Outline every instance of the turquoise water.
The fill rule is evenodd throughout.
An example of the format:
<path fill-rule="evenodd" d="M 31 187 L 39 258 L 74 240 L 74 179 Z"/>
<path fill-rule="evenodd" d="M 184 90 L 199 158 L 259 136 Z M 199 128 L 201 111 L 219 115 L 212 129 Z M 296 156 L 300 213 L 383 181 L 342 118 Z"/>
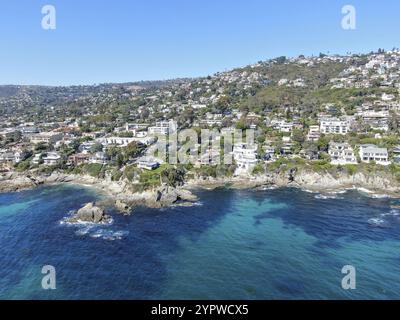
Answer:
<path fill-rule="evenodd" d="M 353 191 L 326 197 L 290 188 L 260 191 L 247 191 L 219 190 L 198 192 L 201 201 L 191 208 L 177 207 L 159 210 L 142 208 L 136 209 L 133 215 L 125 217 L 108 208 L 115 221 L 109 225 L 68 225 L 63 223 L 63 219 L 89 201 L 98 200 L 102 197 L 89 189 L 73 186 L 57 186 L 16 193 L 0 194 L 0 298 L 5 299 L 373 299 L 398 298 L 400 293 L 400 217 L 392 205 L 398 204 L 397 200 L 386 198 L 378 199 Z M 353 265 L 357 272 L 357 289 L 346 291 L 341 288 L 343 265 Z M 45 264 L 56 267 L 57 290 L 43 290 L 41 269 Z"/>

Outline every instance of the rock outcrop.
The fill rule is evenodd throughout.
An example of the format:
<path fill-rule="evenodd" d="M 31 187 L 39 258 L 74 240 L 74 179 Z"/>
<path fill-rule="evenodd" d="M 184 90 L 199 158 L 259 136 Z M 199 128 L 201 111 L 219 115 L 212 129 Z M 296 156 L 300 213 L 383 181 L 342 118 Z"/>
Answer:
<path fill-rule="evenodd" d="M 131 214 L 133 209 L 131 208 L 133 207 L 128 204 L 119 199 L 118 198 L 115 202 L 115 207 L 121 212 L 125 214 Z"/>
<path fill-rule="evenodd" d="M 80 222 L 102 223 L 109 223 L 111 218 L 107 215 L 106 215 L 104 210 L 102 208 L 98 207 L 93 203 L 88 203 L 83 207 L 76 212 L 71 218 L 67 219 L 67 222 L 73 223 Z"/>
<path fill-rule="evenodd" d="M 12 172 L 8 172 L 0 175 L 0 192 L 12 192 L 19 191 L 32 188 L 37 186 L 42 183 L 29 175 L 20 175 L 16 173 Z"/>
<path fill-rule="evenodd" d="M 173 204 L 182 203 L 188 203 L 194 202 L 199 199 L 189 191 L 183 189 L 166 186 L 163 186 L 155 190 L 153 197 L 148 200 L 147 203 L 148 206 L 157 208 L 169 206 Z"/>

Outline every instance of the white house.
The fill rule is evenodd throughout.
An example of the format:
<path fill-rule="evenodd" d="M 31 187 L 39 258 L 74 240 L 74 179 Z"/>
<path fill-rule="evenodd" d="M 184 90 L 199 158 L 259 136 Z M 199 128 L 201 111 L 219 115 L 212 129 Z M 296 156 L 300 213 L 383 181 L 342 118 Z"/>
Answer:
<path fill-rule="evenodd" d="M 268 145 L 267 145 L 263 147 L 263 149 L 265 152 L 264 159 L 270 161 L 275 159 L 275 147 Z"/>
<path fill-rule="evenodd" d="M 291 122 L 287 123 L 288 122 L 285 122 L 281 123 L 279 128 L 280 130 L 280 132 L 291 133 L 293 130 L 293 126 L 295 125 Z"/>
<path fill-rule="evenodd" d="M 313 125 L 309 127 L 309 132 L 307 136 L 307 140 L 311 141 L 315 141 L 319 139 L 320 137 L 320 127 L 317 125 Z"/>
<path fill-rule="evenodd" d="M 158 135 L 165 135 L 173 133 L 177 131 L 177 124 L 174 120 L 171 120 L 167 121 L 162 121 L 156 122 L 155 126 L 152 126 L 148 128 L 148 132 L 149 134 Z"/>
<path fill-rule="evenodd" d="M 239 144 L 235 144 L 233 148 L 233 156 L 239 170 L 237 171 L 244 172 L 249 172 L 257 163 L 258 162 L 257 157 L 257 145 L 250 145 L 245 143 L 241 143 Z"/>
<path fill-rule="evenodd" d="M 344 135 L 348 133 L 349 131 L 349 125 L 348 121 L 339 119 L 337 118 L 325 118 L 320 120 L 320 132 L 324 134 L 339 134 Z"/>
<path fill-rule="evenodd" d="M 392 151 L 393 153 L 393 162 L 397 164 L 399 164 L 400 162 L 400 146 L 395 146 L 397 147 L 394 147 Z"/>
<path fill-rule="evenodd" d="M 89 157 L 89 161 L 90 163 L 99 164 L 107 164 L 108 158 L 105 152 L 96 152 L 96 153 L 92 155 Z"/>
<path fill-rule="evenodd" d="M 25 151 L 21 150 L 17 150 L 14 154 L 15 159 L 15 163 L 20 163 L 20 162 L 25 160 L 28 156 L 28 153 Z"/>
<path fill-rule="evenodd" d="M 390 165 L 388 152 L 386 148 L 380 148 L 375 145 L 371 144 L 364 144 L 366 145 L 362 145 L 361 144 L 359 153 L 360 155 L 361 161 L 368 163 L 371 161 L 375 161 L 377 164 L 386 165 Z"/>
<path fill-rule="evenodd" d="M 131 143 L 135 141 L 137 141 L 137 139 L 130 137 L 106 137 L 98 140 L 100 143 L 106 146 L 111 145 L 116 145 L 121 147 L 125 147 L 129 145 Z"/>
<path fill-rule="evenodd" d="M 46 165 L 56 165 L 61 158 L 61 156 L 56 152 L 48 152 L 43 158 L 43 163 Z"/>
<path fill-rule="evenodd" d="M 362 112 L 362 118 L 365 124 L 366 124 L 370 125 L 372 129 L 387 131 L 389 130 L 389 112 L 384 110 L 382 111 L 366 111 Z"/>
<path fill-rule="evenodd" d="M 13 153 L 11 152 L 1 152 L 0 155 L 0 162 L 13 162 L 15 161 L 15 157 Z"/>
<path fill-rule="evenodd" d="M 62 140 L 63 136 L 61 133 L 55 132 L 44 132 L 40 133 L 32 135 L 30 140 L 32 144 L 47 143 L 47 144 L 52 143 L 54 143 L 60 140 Z"/>
<path fill-rule="evenodd" d="M 156 158 L 152 157 L 146 156 L 138 159 L 138 168 L 140 168 L 148 170 L 152 170 L 157 169 L 160 165 L 160 163 Z"/>
<path fill-rule="evenodd" d="M 41 157 L 42 154 L 40 153 L 36 154 L 35 154 L 32 160 L 31 159 L 32 164 L 38 165 L 40 163 Z"/>
<path fill-rule="evenodd" d="M 331 158 L 331 164 L 338 165 L 353 164 L 357 164 L 357 158 L 352 147 L 347 143 L 337 143 L 331 142 L 329 145 L 329 150 L 328 152 Z"/>

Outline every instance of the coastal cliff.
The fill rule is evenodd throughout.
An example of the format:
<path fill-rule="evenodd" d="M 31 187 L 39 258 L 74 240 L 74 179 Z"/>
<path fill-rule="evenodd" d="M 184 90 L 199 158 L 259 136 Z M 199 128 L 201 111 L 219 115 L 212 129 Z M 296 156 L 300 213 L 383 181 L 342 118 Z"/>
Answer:
<path fill-rule="evenodd" d="M 301 169 L 288 172 L 270 172 L 265 174 L 245 177 L 219 178 L 197 179 L 189 180 L 186 185 L 189 189 L 198 187 L 210 189 L 218 187 L 226 187 L 242 189 L 265 187 L 294 187 L 317 192 L 332 192 L 347 189 L 367 189 L 374 193 L 391 195 L 396 197 L 400 195 L 400 183 L 394 176 L 389 173 L 369 174 L 358 172 L 354 174 L 321 172 Z"/>
<path fill-rule="evenodd" d="M 40 175 L 12 172 L 0 173 L 0 192 L 13 192 L 36 187 L 40 185 L 48 185 L 64 183 L 70 183 L 93 187 L 103 192 L 109 196 L 118 210 L 123 213 L 130 214 L 136 206 L 145 206 L 155 208 L 160 208 L 172 205 L 189 205 L 197 200 L 197 197 L 190 191 L 197 188 L 213 189 L 219 187 L 223 187 L 239 189 L 278 187 L 295 187 L 316 192 L 332 192 L 347 189 L 366 189 L 378 194 L 384 194 L 396 197 L 400 195 L 400 182 L 389 172 L 379 172 L 379 174 L 370 174 L 359 172 L 352 174 L 336 172 L 332 173 L 326 172 L 320 172 L 304 169 L 294 169 L 284 172 L 268 172 L 264 174 L 247 176 L 212 178 L 199 178 L 187 180 L 182 187 L 172 187 L 164 185 L 140 192 L 135 191 L 131 184 L 126 180 L 115 181 L 96 178 L 86 175 L 75 175 L 56 172 L 46 175 Z"/>
<path fill-rule="evenodd" d="M 134 192 L 131 184 L 126 181 L 113 181 L 110 179 L 101 179 L 86 175 L 81 175 L 67 174 L 60 172 L 54 172 L 50 174 L 32 174 L 12 172 L 0 173 L 0 192 L 15 192 L 33 188 L 42 185 L 51 185 L 65 183 L 77 184 L 92 187 L 108 195 L 113 201 L 117 209 L 123 213 L 130 214 L 135 206 L 145 206 L 155 208 L 160 208 L 172 205 L 189 205 L 197 200 L 197 197 L 187 190 L 180 187 L 175 188 L 163 185 L 164 186 L 157 187 L 141 192 Z"/>

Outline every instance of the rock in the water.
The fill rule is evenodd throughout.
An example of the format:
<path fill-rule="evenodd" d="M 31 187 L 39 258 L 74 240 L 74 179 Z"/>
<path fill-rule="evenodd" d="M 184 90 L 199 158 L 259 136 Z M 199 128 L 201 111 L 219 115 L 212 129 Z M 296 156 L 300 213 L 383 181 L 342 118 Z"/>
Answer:
<path fill-rule="evenodd" d="M 89 203 L 85 205 L 85 206 L 78 210 L 74 216 L 67 220 L 70 222 L 77 222 L 79 221 L 97 223 L 105 223 L 110 221 L 110 217 L 109 216 L 105 214 L 105 212 L 102 208 L 98 207 L 93 203 Z"/>
<path fill-rule="evenodd" d="M 148 204 L 149 206 L 156 207 L 164 207 L 183 201 L 188 202 L 192 202 L 197 201 L 197 197 L 195 196 L 189 191 L 166 186 L 163 186 L 156 190 L 154 197 Z"/>
<path fill-rule="evenodd" d="M 194 202 L 198 201 L 198 197 L 192 193 L 188 190 L 181 189 L 178 191 L 178 195 L 179 199 L 183 201 Z"/>
<path fill-rule="evenodd" d="M 131 213 L 132 209 L 133 208 L 124 202 L 118 199 L 117 201 L 116 199 L 115 205 L 118 210 L 125 214 L 127 214 Z"/>

